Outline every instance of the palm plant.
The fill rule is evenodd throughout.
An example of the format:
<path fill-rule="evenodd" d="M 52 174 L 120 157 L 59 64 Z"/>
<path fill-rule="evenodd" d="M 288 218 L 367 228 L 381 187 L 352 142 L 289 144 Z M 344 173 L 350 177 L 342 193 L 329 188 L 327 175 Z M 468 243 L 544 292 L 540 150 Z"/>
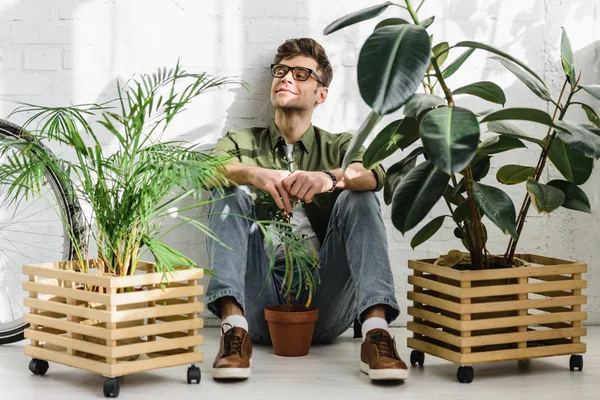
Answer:
<path fill-rule="evenodd" d="M 0 181 L 9 186 L 8 193 L 14 201 L 40 190 L 44 183 L 43 167 L 48 167 L 63 180 L 75 183 L 72 195 L 91 207 L 94 227 L 92 233 L 104 273 L 122 276 L 135 274 L 137 261 L 144 254 L 140 250 L 145 246 L 155 258 L 157 271 L 166 275 L 177 267 L 195 268 L 199 266 L 188 257 L 162 241 L 159 233 L 165 218 L 176 216 L 180 221 L 173 229 L 188 223 L 217 240 L 200 220 L 181 215 L 182 211 L 198 208 L 210 201 L 201 196 L 208 185 L 221 189 L 226 182 L 220 171 L 228 158 L 214 158 L 195 149 L 193 145 L 179 140 L 162 141 L 163 134 L 175 117 L 180 114 L 193 99 L 209 91 L 238 81 L 226 78 L 216 78 L 204 73 L 188 73 L 178 63 L 174 69 L 160 69 L 155 73 L 136 76 L 124 85 L 117 84 L 117 99 L 103 104 L 87 104 L 68 107 L 50 107 L 24 104 L 12 113 L 28 113 L 29 117 L 23 127 L 26 132 L 21 140 L 0 142 L 0 153 L 6 156 L 7 162 L 0 166 Z M 41 141 L 53 142 L 74 153 L 73 160 L 51 158 L 34 141 L 28 140 L 28 134 Z M 88 272 L 88 247 L 81 243 L 76 243 L 78 264 L 81 271 Z M 100 140 L 100 133 L 109 135 L 109 142 L 116 144 L 116 150 L 109 152 Z M 191 198 L 194 203 L 177 209 L 178 203 Z"/>
<path fill-rule="evenodd" d="M 390 7 L 398 7 L 408 14 L 413 23 L 401 18 L 389 18 L 380 22 L 362 47 L 358 62 L 358 83 L 362 98 L 373 109 L 358 131 L 345 157 L 344 168 L 349 164 L 382 117 L 403 107 L 404 118 L 391 123 L 378 133 L 365 153 L 364 164 L 366 168 L 373 168 L 390 155 L 420 141 L 419 145 L 402 160 L 389 168 L 384 193 L 386 203 L 392 206 L 392 223 L 403 234 L 417 226 L 442 197 L 450 213 L 431 220 L 415 235 L 411 243 L 413 248 L 425 242 L 439 230 L 447 219 L 455 225 L 455 236 L 462 241 L 469 252 L 473 269 L 514 265 L 516 248 L 531 204 L 541 213 L 549 213 L 561 207 L 590 213 L 590 202 L 580 186 L 590 178 L 594 158 L 600 157 L 600 118 L 593 108 L 574 99 L 582 90 L 600 100 L 600 85 L 580 85 L 580 76 L 575 69 L 570 41 L 564 29 L 561 44 L 562 65 L 565 74 L 563 88 L 557 98 L 553 97 L 542 79 L 524 63 L 489 45 L 472 41 L 463 41 L 451 46 L 446 41 L 433 45 L 427 29 L 436 18 L 419 19 L 418 13 L 425 0 L 415 8 L 410 0 L 405 0 L 400 4 L 386 2 L 342 17 L 328 26 L 323 33 L 328 34 L 356 23 L 376 17 Z M 498 85 L 489 81 L 471 83 L 452 90 L 447 82 L 477 49 L 489 52 L 536 95 L 555 110 L 552 116 L 543 110 L 528 108 L 506 108 L 489 113 L 478 113 L 455 105 L 454 97 L 458 95 L 472 95 L 504 107 L 506 96 Z M 506 185 L 525 183 L 526 194 L 518 215 L 511 199 L 501 188 L 479 182 L 489 173 L 491 159 L 494 155 L 526 147 L 525 142 L 531 143 L 540 151 L 536 166 L 507 164 L 501 167 L 496 174 L 497 182 Z M 483 216 L 511 237 L 505 255 L 493 257 L 486 248 L 487 233 Z M 541 141 L 507 120 L 534 122 L 546 126 L 548 131 Z M 581 106 L 593 125 L 573 123 L 563 120 L 572 106 Z M 542 173 L 549 159 L 564 178 L 541 184 Z M 485 123 L 494 136 L 482 142 L 480 135 L 480 125 Z M 442 68 L 452 49 L 465 49 L 453 61 Z M 424 155 L 425 161 L 417 165 L 416 159 Z M 424 93 L 415 93 L 421 86 Z"/>

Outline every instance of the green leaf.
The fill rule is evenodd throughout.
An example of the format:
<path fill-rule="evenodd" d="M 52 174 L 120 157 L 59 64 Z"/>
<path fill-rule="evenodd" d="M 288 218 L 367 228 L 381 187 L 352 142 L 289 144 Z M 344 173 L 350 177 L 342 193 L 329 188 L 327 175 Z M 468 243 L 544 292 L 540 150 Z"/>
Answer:
<path fill-rule="evenodd" d="M 432 161 L 425 161 L 410 171 L 395 189 L 392 200 L 392 221 L 395 227 L 403 234 L 416 226 L 429 212 L 442 196 L 449 180 L 449 176 L 437 169 Z"/>
<path fill-rule="evenodd" d="M 388 1 L 382 4 L 366 8 L 347 15 L 338 19 L 330 24 L 324 29 L 323 34 L 327 35 L 351 25 L 367 20 L 371 19 L 381 14 L 388 6 L 393 5 L 393 3 Z"/>
<path fill-rule="evenodd" d="M 574 87 L 576 80 L 576 75 L 574 65 L 572 46 L 565 29 L 562 27 L 561 44 L 561 58 L 563 69 L 565 73 L 570 84 Z"/>
<path fill-rule="evenodd" d="M 409 24 L 409 22 L 403 19 L 399 18 L 390 18 L 381 21 L 375 26 L 374 30 L 387 26 L 394 25 Z"/>
<path fill-rule="evenodd" d="M 455 209 L 452 216 L 454 221 L 458 224 L 462 223 L 464 221 L 469 218 L 470 220 L 470 214 L 469 201 L 465 200 Z"/>
<path fill-rule="evenodd" d="M 589 120 L 593 124 L 597 127 L 600 128 L 600 118 L 593 108 L 585 104 L 581 104 L 581 106 L 586 113 L 587 116 Z"/>
<path fill-rule="evenodd" d="M 527 190 L 532 200 L 532 203 L 539 213 L 549 213 L 560 207 L 565 202 L 565 194 L 560 190 L 555 187 L 542 184 L 530 178 L 528 179 L 526 184 Z"/>
<path fill-rule="evenodd" d="M 448 42 L 441 42 L 436 45 L 432 48 L 432 52 L 435 57 L 436 57 L 438 66 L 441 67 L 446 60 L 449 54 L 449 46 Z M 428 70 L 430 71 L 433 69 L 433 65 L 430 65 Z"/>
<path fill-rule="evenodd" d="M 396 187 L 400 182 L 408 173 L 411 170 L 416 167 L 416 160 L 419 155 L 423 154 L 424 150 L 423 147 L 419 147 L 412 151 L 407 157 L 391 166 L 387 171 L 384 186 L 384 201 L 386 205 L 391 205 L 393 194 Z"/>
<path fill-rule="evenodd" d="M 442 226 L 444 221 L 447 216 L 443 215 L 445 216 L 440 216 L 435 218 L 428 223 L 415 235 L 411 241 L 411 246 L 414 250 L 416 247 L 430 239 Z"/>
<path fill-rule="evenodd" d="M 455 89 L 453 92 L 454 95 L 461 94 L 467 94 L 479 97 L 490 102 L 503 105 L 503 107 L 506 102 L 506 98 L 504 93 L 501 87 L 494 83 L 486 81 L 481 81 L 483 82 L 478 82 Z"/>
<path fill-rule="evenodd" d="M 562 180 L 552 180 L 546 184 L 562 191 L 565 195 L 565 199 L 562 207 L 579 211 L 591 214 L 592 213 L 590 203 L 588 198 L 584 191 L 578 186 L 570 182 Z"/>
<path fill-rule="evenodd" d="M 481 181 L 488 173 L 490 169 L 491 165 L 491 156 L 483 155 L 478 153 L 470 163 L 471 170 L 472 168 L 473 181 Z M 465 192 L 465 179 L 463 178 L 455 188 L 454 193 L 459 194 Z"/>
<path fill-rule="evenodd" d="M 593 159 L 585 156 L 569 147 L 557 136 L 552 142 L 549 153 L 549 158 L 562 175 L 569 181 L 578 185 L 582 185 L 588 180 L 591 175 L 593 167 Z"/>
<path fill-rule="evenodd" d="M 507 120 L 521 120 L 539 123 L 545 125 L 552 127 L 557 127 L 554 123 L 551 116 L 547 113 L 539 109 L 525 108 L 507 108 L 489 114 L 481 120 L 482 123 L 487 122 Z"/>
<path fill-rule="evenodd" d="M 429 37 L 426 30 L 422 27 L 410 24 L 403 24 L 383 27 L 373 32 L 364 44 L 361 50 L 358 63 L 358 83 L 361 95 L 365 102 L 379 114 L 385 115 L 397 110 L 412 96 L 420 84 L 429 64 L 431 51 Z"/>
<path fill-rule="evenodd" d="M 438 107 L 446 104 L 443 99 L 435 95 L 427 94 L 415 93 L 404 105 L 403 112 L 406 117 L 419 118 L 423 112 L 427 111 L 435 107 Z"/>
<path fill-rule="evenodd" d="M 519 128 L 507 122 L 501 122 L 497 121 L 495 122 L 491 122 L 487 124 L 487 128 L 489 132 L 497 133 L 503 136 L 511 137 L 535 143 L 542 147 L 546 146 L 543 141 L 529 136 Z"/>
<path fill-rule="evenodd" d="M 500 135 L 493 138 L 488 142 L 484 141 L 477 150 L 479 154 L 490 155 L 499 153 L 519 148 L 527 148 L 527 146 L 520 140 L 516 138 L 505 136 Z"/>
<path fill-rule="evenodd" d="M 435 16 L 432 16 L 420 21 L 420 25 L 424 28 L 427 28 L 432 25 L 435 20 Z"/>
<path fill-rule="evenodd" d="M 532 76 L 518 67 L 517 65 L 500 57 L 492 57 L 490 58 L 495 59 L 501 63 L 523 83 L 536 95 L 543 100 L 548 101 L 552 100 L 548 89 L 546 85 L 542 80 Z"/>
<path fill-rule="evenodd" d="M 404 118 L 398 129 L 399 137 L 397 137 L 396 144 L 397 147 L 403 150 L 405 149 L 414 143 L 419 139 L 419 121 L 414 118 L 406 117 L 408 118 Z"/>
<path fill-rule="evenodd" d="M 379 132 L 376 137 L 366 150 L 363 157 L 363 166 L 367 169 L 373 169 L 383 160 L 394 153 L 398 148 L 395 144 L 401 135 L 397 132 L 403 120 L 401 119 L 392 122 Z"/>
<path fill-rule="evenodd" d="M 476 154 L 480 134 L 478 122 L 476 116 L 467 109 L 456 107 L 445 107 L 436 109 L 425 114 L 420 125 L 420 135 L 425 149 L 429 157 L 441 171 L 449 175 L 463 170 L 471 161 Z"/>
<path fill-rule="evenodd" d="M 360 127 L 354 136 L 344 157 L 342 165 L 342 169 L 345 170 L 356 156 L 361 148 L 361 147 L 379 121 L 381 120 L 382 116 L 375 111 L 371 111 L 371 112 Z"/>
<path fill-rule="evenodd" d="M 456 59 L 442 72 L 442 76 L 446 79 L 453 75 L 464 63 L 471 55 L 475 50 L 475 48 L 471 48 L 463 53 Z"/>
<path fill-rule="evenodd" d="M 558 130 L 558 134 L 563 141 L 563 142 L 573 149 L 589 157 L 598 158 L 600 157 L 600 137 L 591 131 L 582 126 L 581 125 L 565 121 L 557 121 L 556 125 L 565 131 Z"/>
<path fill-rule="evenodd" d="M 496 177 L 498 181 L 503 184 L 510 185 L 518 184 L 526 181 L 535 174 L 535 167 L 530 167 L 510 164 L 501 167 L 497 172 Z"/>
<path fill-rule="evenodd" d="M 580 85 L 581 88 L 588 93 L 597 99 L 600 100 L 600 85 Z"/>
<path fill-rule="evenodd" d="M 474 182 L 472 186 L 472 196 L 477 205 L 488 218 L 505 233 L 510 234 L 513 239 L 517 239 L 516 223 L 515 225 L 516 214 L 513 202 L 507 194 L 500 189 Z"/>

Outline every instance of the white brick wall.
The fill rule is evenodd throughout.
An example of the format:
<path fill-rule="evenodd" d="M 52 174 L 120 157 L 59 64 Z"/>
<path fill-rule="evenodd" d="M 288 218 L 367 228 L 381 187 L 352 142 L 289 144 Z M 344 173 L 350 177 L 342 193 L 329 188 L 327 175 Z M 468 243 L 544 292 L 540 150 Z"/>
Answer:
<path fill-rule="evenodd" d="M 312 36 L 324 45 L 334 65 L 335 75 L 327 103 L 315 111 L 315 124 L 331 131 L 355 131 L 368 112 L 358 93 L 356 81 L 356 63 L 360 47 L 379 19 L 403 14 L 399 8 L 389 9 L 382 17 L 326 37 L 322 35 L 323 28 L 337 17 L 379 2 L 362 0 L 340 2 L 255 0 L 122 0 L 0 0 L 0 100 L 29 101 L 56 105 L 107 100 L 113 93 L 116 78 L 129 78 L 133 73 L 150 71 L 159 66 L 173 66 L 179 56 L 187 69 L 241 77 L 251 85 L 249 93 L 242 89 L 213 93 L 198 101 L 177 123 L 171 135 L 182 134 L 189 139 L 209 146 L 229 128 L 265 124 L 273 113 L 267 97 L 270 79 L 267 68 L 278 45 L 289 37 Z M 490 43 L 524 60 L 546 79 L 553 93 L 557 93 L 562 82 L 559 58 L 560 28 L 566 26 L 572 42 L 577 69 L 584 71 L 584 83 L 600 83 L 600 0 L 525 0 L 505 2 L 485 0 L 427 0 L 421 13 L 423 17 L 436 14 L 436 22 L 431 28 L 435 41 L 475 40 Z M 595 211 L 592 216 L 563 211 L 548 216 L 538 216 L 532 211 L 521 242 L 521 250 L 586 261 L 590 265 L 588 297 L 589 323 L 600 324 L 600 274 L 596 273 L 600 251 L 597 241 L 600 236 L 600 172 L 596 171 L 585 187 Z M 414 251 L 408 246 L 414 232 L 404 237 L 392 228 L 389 208 L 383 208 L 399 303 L 406 308 L 406 262 L 408 258 L 430 257 L 459 246 L 453 238 L 451 227 L 444 228 L 429 242 Z M 511 75 L 485 53 L 477 51 L 463 69 L 448 81 L 453 88 L 478 80 L 493 79 L 506 90 L 509 106 L 546 107 Z M 203 239 L 188 228 L 169 240 L 201 262 L 206 262 Z M 490 244 L 492 251 L 503 251 L 507 241 L 498 230 L 490 226 Z M 490 105 L 465 96 L 457 98 L 459 104 L 482 110 Z M 522 150 L 511 160 L 525 164 L 535 162 L 536 153 Z M 508 189 L 518 207 L 523 195 L 522 186 Z M 0 115 L 6 116 L 14 105 L 0 101 Z M 544 130 L 529 124 L 529 132 L 543 136 Z M 584 121 L 584 115 L 576 109 L 570 117 Z M 398 114 L 383 119 L 381 126 L 396 118 Z M 396 323 L 404 325 L 406 318 L 403 314 Z M 589 100 L 600 112 L 600 102 Z M 387 165 L 402 157 L 397 153 Z M 549 170 L 547 177 L 555 177 L 557 172 Z"/>

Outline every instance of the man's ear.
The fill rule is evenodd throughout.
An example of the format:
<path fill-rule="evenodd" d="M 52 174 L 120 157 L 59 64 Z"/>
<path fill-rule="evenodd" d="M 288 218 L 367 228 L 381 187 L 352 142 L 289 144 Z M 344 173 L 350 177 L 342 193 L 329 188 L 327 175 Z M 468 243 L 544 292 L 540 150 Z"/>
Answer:
<path fill-rule="evenodd" d="M 315 106 L 316 105 L 322 104 L 326 101 L 328 94 L 328 87 L 322 87 L 318 89 L 317 97 Z"/>

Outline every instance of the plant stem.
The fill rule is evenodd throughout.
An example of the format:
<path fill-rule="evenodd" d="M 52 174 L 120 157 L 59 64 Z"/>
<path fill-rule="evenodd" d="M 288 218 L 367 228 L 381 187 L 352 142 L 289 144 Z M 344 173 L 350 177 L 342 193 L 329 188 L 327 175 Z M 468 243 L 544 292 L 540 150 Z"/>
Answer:
<path fill-rule="evenodd" d="M 512 264 L 517 246 L 531 202 L 531 198 L 528 192 L 527 192 L 517 219 L 517 239 L 510 239 L 505 255 L 505 258 L 508 265 Z M 539 158 L 533 178 L 534 180 L 539 181 L 547 160 L 551 147 L 553 141 L 558 133 L 550 126 L 545 138 L 547 142 L 545 147 L 542 151 Z M 563 120 L 567 110 L 571 104 L 571 100 L 575 92 L 572 88 L 571 91 L 563 108 L 560 108 L 560 103 L 563 97 L 568 82 L 565 78 L 565 82 L 560 93 L 552 119 L 553 121 L 556 119 L 558 111 L 561 110 L 558 120 Z"/>
<path fill-rule="evenodd" d="M 413 8 L 410 0 L 405 0 L 406 6 L 406 8 L 410 14 L 415 24 L 420 25 L 420 23 L 417 14 Z M 420 7 L 422 4 L 418 7 L 420 8 Z"/>
<path fill-rule="evenodd" d="M 425 0 L 422 0 L 418 7 L 416 8 L 416 12 L 418 13 L 420 9 L 423 5 L 425 2 Z"/>

